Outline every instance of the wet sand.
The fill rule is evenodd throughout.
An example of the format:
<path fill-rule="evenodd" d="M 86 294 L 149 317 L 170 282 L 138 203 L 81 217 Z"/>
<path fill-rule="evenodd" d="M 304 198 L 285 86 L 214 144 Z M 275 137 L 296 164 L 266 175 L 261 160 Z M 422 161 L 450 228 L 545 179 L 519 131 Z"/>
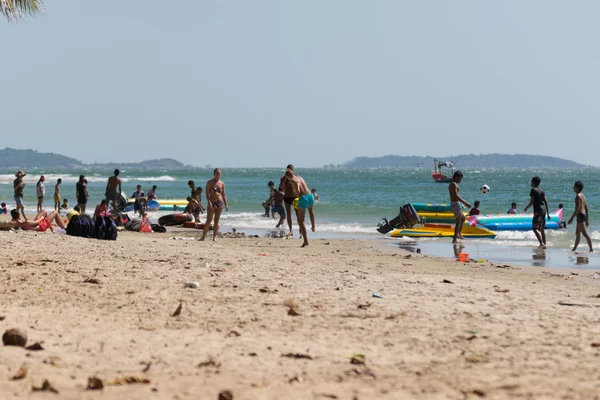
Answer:
<path fill-rule="evenodd" d="M 44 398 L 31 388 L 47 378 L 63 399 L 218 399 L 219 392 L 230 389 L 234 399 L 472 399 L 547 398 L 595 399 L 600 391 L 600 313 L 600 280 L 591 279 L 594 271 L 554 268 L 516 267 L 501 263 L 460 263 L 449 259 L 413 254 L 381 241 L 318 239 L 302 250 L 298 239 L 240 238 L 201 243 L 191 240 L 197 233 L 174 232 L 162 234 L 120 233 L 117 241 L 106 242 L 51 233 L 2 232 L 0 331 L 15 327 L 27 331 L 30 345 L 39 341 L 45 350 L 31 351 L 16 347 L 2 347 L 0 359 L 0 391 L 3 399 Z M 147 379 L 149 383 L 107 385 L 110 380 L 125 376 Z M 106 384 L 102 393 L 86 390 L 89 377 L 97 377 Z M 10 380 L 23 365 L 29 372 L 22 380 Z M 187 280 L 199 282 L 199 288 L 185 288 Z M 99 280 L 97 284 L 84 282 L 87 277 Z M 180 315 L 172 315 L 181 304 Z"/>

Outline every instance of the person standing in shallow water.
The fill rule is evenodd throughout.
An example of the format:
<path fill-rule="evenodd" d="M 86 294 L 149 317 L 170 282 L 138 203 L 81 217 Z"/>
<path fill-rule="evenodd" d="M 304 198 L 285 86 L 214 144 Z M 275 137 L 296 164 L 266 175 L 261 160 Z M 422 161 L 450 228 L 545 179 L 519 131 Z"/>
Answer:
<path fill-rule="evenodd" d="M 76 194 L 77 204 L 80 208 L 81 214 L 85 214 L 87 201 L 89 196 L 88 193 L 86 180 L 84 175 L 80 175 L 79 180 L 76 184 Z"/>
<path fill-rule="evenodd" d="M 311 229 L 314 233 L 316 228 L 315 221 L 315 217 L 313 209 L 315 202 L 314 197 L 303 178 L 295 174 L 291 168 L 288 168 L 284 177 L 284 185 L 290 187 L 294 192 L 298 194 L 298 198 L 297 221 L 299 226 L 300 234 L 303 240 L 302 248 L 308 246 L 307 232 L 305 222 L 306 211 L 308 210 L 309 212 L 311 223 Z"/>
<path fill-rule="evenodd" d="M 453 182 L 449 186 L 450 206 L 456 220 L 453 240 L 452 243 L 457 243 L 459 239 L 464 239 L 461 232 L 465 221 L 465 217 L 461 209 L 460 203 L 464 204 L 468 209 L 472 206 L 463 199 L 459 194 L 460 189 L 458 185 L 461 183 L 463 176 L 462 172 L 456 171 L 453 176 Z"/>
<path fill-rule="evenodd" d="M 207 182 L 205 192 L 208 203 L 207 206 L 207 218 L 204 226 L 202 238 L 199 240 L 204 241 L 210 227 L 211 223 L 213 223 L 213 241 L 215 241 L 218 234 L 220 216 L 224 207 L 227 212 L 228 210 L 228 206 L 225 189 L 225 184 L 220 180 L 221 176 L 221 170 L 217 167 L 214 171 L 214 178 Z"/>
<path fill-rule="evenodd" d="M 584 194 L 582 193 L 584 185 L 581 181 L 576 181 L 573 188 L 576 194 L 575 201 L 575 210 L 571 218 L 569 219 L 568 224 L 571 224 L 576 217 L 576 239 L 572 251 L 576 250 L 580 242 L 580 236 L 583 235 L 587 242 L 589 247 L 589 251 L 593 252 L 592 242 L 587 232 L 586 227 L 589 227 L 589 212 L 586 198 Z"/>
<path fill-rule="evenodd" d="M 530 201 L 524 209 L 525 213 L 533 205 L 534 214 L 532 220 L 532 229 L 540 244 L 539 249 L 546 249 L 546 243 L 545 228 L 546 224 L 545 220 L 546 214 L 549 221 L 551 217 L 548 211 L 548 202 L 544 191 L 539 186 L 541 180 L 538 176 L 534 176 L 531 181 Z"/>
<path fill-rule="evenodd" d="M 298 196 L 298 193 L 294 189 L 290 182 L 286 177 L 288 169 L 294 173 L 294 168 L 292 164 L 289 164 L 286 169 L 286 174 L 283 175 L 280 180 L 279 191 L 283 192 L 284 196 L 284 203 L 287 220 L 289 231 L 288 236 L 293 236 L 292 221 L 292 205 L 294 201 Z M 294 211 L 298 217 L 298 211 L 294 208 Z"/>

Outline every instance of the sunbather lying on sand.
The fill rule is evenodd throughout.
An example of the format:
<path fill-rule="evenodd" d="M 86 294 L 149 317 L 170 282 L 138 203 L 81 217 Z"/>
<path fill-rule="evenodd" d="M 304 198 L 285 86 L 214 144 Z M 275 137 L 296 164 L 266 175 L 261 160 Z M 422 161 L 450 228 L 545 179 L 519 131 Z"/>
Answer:
<path fill-rule="evenodd" d="M 54 232 L 54 228 L 52 226 L 52 222 L 55 222 L 60 228 L 65 229 L 65 227 L 59 214 L 56 210 L 48 214 L 43 210 L 36 216 L 34 220 L 26 221 L 22 220 L 18 210 L 14 209 L 11 212 L 12 222 L 16 228 L 20 228 L 24 230 L 33 230 L 35 231 L 44 232 L 49 229 L 52 232 Z"/>

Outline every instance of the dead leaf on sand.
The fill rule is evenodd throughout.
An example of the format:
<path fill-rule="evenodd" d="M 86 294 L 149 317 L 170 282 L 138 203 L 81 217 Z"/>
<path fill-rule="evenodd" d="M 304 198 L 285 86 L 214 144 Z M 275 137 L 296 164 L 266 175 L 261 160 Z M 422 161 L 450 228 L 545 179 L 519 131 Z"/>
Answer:
<path fill-rule="evenodd" d="M 600 307 L 600 304 L 594 304 L 578 303 L 574 303 L 562 301 L 560 301 L 556 304 L 564 306 L 569 306 L 588 307 Z"/>
<path fill-rule="evenodd" d="M 288 381 L 290 384 L 295 382 L 300 383 L 304 382 L 303 381 L 303 378 L 301 376 L 295 375 L 292 378 L 288 379 Z"/>
<path fill-rule="evenodd" d="M 301 314 L 297 312 L 295 308 L 291 308 L 291 306 L 288 310 L 287 315 L 292 316 L 300 316 Z"/>
<path fill-rule="evenodd" d="M 44 380 L 41 386 L 34 386 L 32 387 L 32 391 L 46 391 L 51 392 L 57 394 L 59 394 L 58 390 L 55 389 L 47 379 L 45 380 Z"/>
<path fill-rule="evenodd" d="M 443 283 L 452 284 L 454 284 L 452 281 L 445 279 L 441 282 Z"/>
<path fill-rule="evenodd" d="M 4 316 L 0 316 L 0 321 L 4 321 L 6 317 Z"/>
<path fill-rule="evenodd" d="M 317 394 L 317 397 L 322 397 L 332 399 L 338 399 L 338 396 L 333 394 L 323 393 L 319 394 Z"/>
<path fill-rule="evenodd" d="M 368 303 L 364 304 L 360 304 L 356 307 L 359 309 L 365 309 L 369 308 L 372 304 L 373 303 Z"/>
<path fill-rule="evenodd" d="M 592 344 L 591 342 L 591 347 L 596 348 L 600 347 L 600 342 L 593 342 Z"/>
<path fill-rule="evenodd" d="M 494 288 L 495 292 L 502 293 L 507 293 L 511 290 L 507 289 L 502 289 L 496 286 Z"/>
<path fill-rule="evenodd" d="M 231 391 L 229 390 L 223 390 L 225 391 L 221 391 L 218 396 L 218 400 L 233 400 L 233 395 Z"/>
<path fill-rule="evenodd" d="M 297 353 L 289 353 L 285 354 L 282 354 L 281 357 L 291 358 L 298 359 L 304 359 L 311 360 L 313 359 L 310 355 Z"/>
<path fill-rule="evenodd" d="M 146 378 L 142 378 L 134 376 L 123 376 L 106 382 L 106 385 L 117 386 L 121 385 L 134 384 L 140 383 L 141 384 L 149 384 L 150 380 Z"/>
<path fill-rule="evenodd" d="M 103 390 L 104 386 L 104 384 L 102 380 L 96 377 L 89 377 L 88 379 L 88 383 L 86 389 L 87 390 Z"/>
<path fill-rule="evenodd" d="M 410 254 L 407 255 L 402 258 L 407 259 L 409 259 L 413 256 Z"/>
<path fill-rule="evenodd" d="M 467 358 L 465 360 L 470 363 L 480 363 L 487 362 L 487 360 L 486 358 L 482 356 L 478 356 L 474 355 L 474 356 L 465 357 Z"/>
<path fill-rule="evenodd" d="M 203 368 L 210 367 L 219 368 L 221 364 L 216 362 L 214 358 L 210 357 L 209 356 L 208 360 L 201 362 L 196 366 L 199 368 Z"/>
<path fill-rule="evenodd" d="M 27 376 L 28 370 L 26 367 L 21 367 L 17 372 L 12 378 L 12 380 L 19 380 L 24 378 Z"/>
<path fill-rule="evenodd" d="M 458 335 L 457 338 L 463 340 L 471 341 L 477 338 L 477 336 L 476 335 L 466 336 L 462 335 Z"/>
<path fill-rule="evenodd" d="M 172 315 L 174 317 L 179 316 L 181 314 L 182 308 L 182 304 L 181 301 L 179 305 Z"/>
<path fill-rule="evenodd" d="M 237 337 L 241 336 L 241 334 L 234 330 L 232 330 L 232 332 L 231 330 L 227 336 L 230 337 Z"/>
<path fill-rule="evenodd" d="M 152 364 L 152 362 L 148 362 L 142 371 L 144 373 L 148 372 Z"/>
<path fill-rule="evenodd" d="M 26 347 L 26 350 L 35 351 L 39 351 L 44 350 L 44 349 L 39 342 L 37 342 L 31 345 Z"/>
<path fill-rule="evenodd" d="M 100 284 L 100 281 L 98 279 L 92 278 L 87 278 L 82 282 L 86 283 L 95 284 Z"/>

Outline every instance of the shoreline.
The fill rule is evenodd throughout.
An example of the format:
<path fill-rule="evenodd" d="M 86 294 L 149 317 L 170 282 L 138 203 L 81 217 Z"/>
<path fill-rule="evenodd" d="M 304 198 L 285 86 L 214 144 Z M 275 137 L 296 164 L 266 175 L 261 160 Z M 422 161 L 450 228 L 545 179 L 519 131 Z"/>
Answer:
<path fill-rule="evenodd" d="M 306 398 L 411 399 L 478 398 L 481 392 L 488 398 L 541 397 L 593 398 L 597 393 L 599 347 L 592 346 L 600 334 L 597 313 L 600 302 L 600 281 L 591 278 L 594 272 L 560 268 L 548 270 L 491 263 L 461 263 L 438 257 L 415 254 L 372 240 L 315 239 L 303 250 L 295 240 L 260 238 L 220 239 L 216 243 L 169 239 L 180 233 L 148 234 L 120 232 L 116 242 L 30 232 L 0 232 L 6 252 L 1 268 L 6 280 L 2 286 L 0 330 L 16 327 L 27 331 L 30 343 L 41 342 L 44 350 L 35 352 L 6 346 L 0 354 L 0 373 L 11 378 L 22 365 L 28 366 L 28 377 L 19 381 L 0 380 L 0 389 L 7 399 L 37 397 L 30 388 L 47 378 L 65 399 L 97 399 L 97 394 L 84 390 L 89 376 L 107 381 L 125 375 L 149 379 L 149 384 L 106 386 L 102 398 L 155 399 L 215 399 L 221 390 L 230 389 L 236 399 Z M 184 288 L 186 280 L 200 282 L 197 289 Z M 84 279 L 95 275 L 100 284 L 84 283 Z M 288 315 L 290 304 L 299 315 Z M 181 303 L 181 315 L 172 316 Z M 352 363 L 351 355 L 364 354 Z"/>

